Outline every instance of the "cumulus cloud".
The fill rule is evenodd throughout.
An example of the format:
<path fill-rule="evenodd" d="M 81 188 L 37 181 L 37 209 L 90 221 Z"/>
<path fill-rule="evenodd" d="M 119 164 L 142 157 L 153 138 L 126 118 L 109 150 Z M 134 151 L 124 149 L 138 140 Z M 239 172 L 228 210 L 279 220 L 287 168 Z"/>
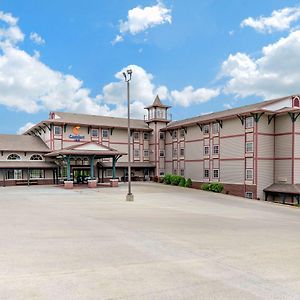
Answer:
<path fill-rule="evenodd" d="M 262 49 L 262 57 L 255 59 L 244 53 L 238 53 L 229 56 L 227 60 L 223 62 L 220 76 L 229 78 L 224 89 L 224 93 L 232 93 L 240 97 L 244 97 L 254 95 L 266 98 L 272 98 L 290 94 L 299 93 L 299 89 L 300 75 L 299 71 L 300 65 L 300 30 L 291 32 L 287 37 L 281 39 L 274 43 L 267 46 Z"/>
<path fill-rule="evenodd" d="M 242 21 L 240 25 L 242 27 L 247 27 L 245 26 L 251 27 L 256 30 L 263 33 L 271 33 L 275 31 L 281 31 L 290 29 L 291 24 L 296 21 L 300 18 L 300 7 L 288 7 L 282 9 L 273 11 L 270 17 L 265 17 L 261 16 L 256 19 L 250 17 Z"/>
<path fill-rule="evenodd" d="M 39 45 L 45 44 L 45 40 L 38 34 L 35 32 L 31 32 L 30 35 L 30 39 L 35 43 Z"/>
<path fill-rule="evenodd" d="M 112 43 L 114 44 L 123 40 L 123 35 L 128 33 L 134 35 L 135 35 L 148 29 L 153 27 L 167 23 L 171 24 L 172 22 L 171 9 L 167 8 L 160 0 L 156 5 L 151 6 L 143 7 L 138 6 L 128 11 L 127 20 L 125 21 L 121 20 L 120 23 L 119 30 L 120 34 L 118 34 Z"/>
<path fill-rule="evenodd" d="M 21 135 L 22 134 L 35 125 L 34 123 L 30 122 L 29 122 L 24 125 L 25 126 L 20 127 L 18 131 L 17 130 L 17 134 Z"/>
<path fill-rule="evenodd" d="M 187 107 L 191 105 L 191 104 L 195 104 L 204 103 L 219 95 L 220 93 L 219 89 L 215 89 L 201 88 L 195 89 L 191 86 L 187 86 L 181 91 L 176 91 L 178 90 L 171 91 L 171 98 L 174 103 L 182 106 Z"/>

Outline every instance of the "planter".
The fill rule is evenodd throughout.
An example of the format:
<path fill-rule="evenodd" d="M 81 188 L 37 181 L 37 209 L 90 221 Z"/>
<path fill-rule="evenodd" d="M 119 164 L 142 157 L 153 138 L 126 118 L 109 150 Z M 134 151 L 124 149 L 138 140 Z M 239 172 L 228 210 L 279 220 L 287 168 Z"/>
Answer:
<path fill-rule="evenodd" d="M 64 181 L 64 188 L 67 189 L 73 189 L 73 181 Z"/>
<path fill-rule="evenodd" d="M 97 186 L 97 180 L 88 180 L 88 187 L 91 188 L 96 188 Z"/>
<path fill-rule="evenodd" d="M 110 186 L 113 187 L 118 187 L 118 181 L 119 183 L 118 179 L 110 179 Z"/>

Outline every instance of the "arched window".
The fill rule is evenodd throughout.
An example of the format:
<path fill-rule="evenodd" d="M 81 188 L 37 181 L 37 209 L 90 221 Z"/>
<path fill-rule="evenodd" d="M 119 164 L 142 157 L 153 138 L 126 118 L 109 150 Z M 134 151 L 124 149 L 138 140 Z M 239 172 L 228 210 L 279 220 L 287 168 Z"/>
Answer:
<path fill-rule="evenodd" d="M 10 154 L 7 158 L 7 160 L 21 160 L 21 157 L 17 154 Z"/>
<path fill-rule="evenodd" d="M 38 154 L 33 154 L 30 158 L 30 160 L 43 160 L 42 156 Z"/>
<path fill-rule="evenodd" d="M 300 107 L 300 104 L 299 97 L 294 97 L 293 102 L 293 107 Z"/>

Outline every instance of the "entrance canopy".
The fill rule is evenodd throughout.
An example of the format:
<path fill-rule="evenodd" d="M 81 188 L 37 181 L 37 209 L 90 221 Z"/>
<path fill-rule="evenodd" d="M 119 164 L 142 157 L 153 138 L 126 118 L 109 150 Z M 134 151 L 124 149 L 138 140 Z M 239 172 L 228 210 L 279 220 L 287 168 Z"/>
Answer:
<path fill-rule="evenodd" d="M 115 169 L 117 160 L 123 155 L 126 155 L 126 153 L 119 152 L 119 151 L 109 147 L 103 145 L 96 142 L 87 142 L 79 145 L 76 145 L 54 151 L 45 155 L 46 157 L 50 157 L 66 161 L 67 165 L 67 180 L 70 181 L 71 179 L 71 166 L 70 162 L 71 158 L 89 157 L 90 161 L 90 176 L 93 180 L 94 176 L 94 165 L 95 159 L 108 158 L 112 158 L 113 179 L 115 176 Z"/>

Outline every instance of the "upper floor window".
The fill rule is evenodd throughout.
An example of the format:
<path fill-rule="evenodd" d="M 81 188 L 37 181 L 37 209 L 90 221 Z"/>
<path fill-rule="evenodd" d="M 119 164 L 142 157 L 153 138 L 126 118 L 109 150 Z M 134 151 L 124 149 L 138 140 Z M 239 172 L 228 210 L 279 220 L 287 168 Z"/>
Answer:
<path fill-rule="evenodd" d="M 108 129 L 102 129 L 102 138 L 108 138 Z"/>
<path fill-rule="evenodd" d="M 180 137 L 182 137 L 182 139 L 185 135 L 185 131 L 186 130 L 182 129 L 180 131 Z"/>
<path fill-rule="evenodd" d="M 219 145 L 214 145 L 213 148 L 213 154 L 219 154 Z"/>
<path fill-rule="evenodd" d="M 134 132 L 133 135 L 134 140 L 138 140 L 139 138 L 139 132 Z"/>
<path fill-rule="evenodd" d="M 149 150 L 144 150 L 144 157 L 149 157 Z"/>
<path fill-rule="evenodd" d="M 165 133 L 164 132 L 160 132 L 159 135 L 160 139 L 165 139 Z"/>
<path fill-rule="evenodd" d="M 209 134 L 209 125 L 204 125 L 203 130 L 204 135 L 205 134 Z"/>
<path fill-rule="evenodd" d="M 299 109 L 300 105 L 300 101 L 298 96 L 295 96 L 293 99 L 293 105 L 294 107 L 298 107 Z"/>
<path fill-rule="evenodd" d="M 177 155 L 177 148 L 173 148 L 173 157 L 176 157 Z"/>
<path fill-rule="evenodd" d="M 246 153 L 250 153 L 253 152 L 253 142 L 246 142 Z"/>
<path fill-rule="evenodd" d="M 149 133 L 147 132 L 146 131 L 143 135 L 144 140 L 149 140 Z"/>
<path fill-rule="evenodd" d="M 254 121 L 253 117 L 247 117 L 245 120 L 245 127 L 248 128 L 252 128 L 253 126 Z"/>
<path fill-rule="evenodd" d="M 177 130 L 174 130 L 172 133 L 172 138 L 175 139 L 177 138 Z"/>
<path fill-rule="evenodd" d="M 220 133 L 219 132 L 219 123 L 213 123 L 212 128 L 213 135 L 214 134 Z"/>
<path fill-rule="evenodd" d="M 165 150 L 161 149 L 160 151 L 159 149 L 159 156 L 161 157 L 165 157 Z"/>
<path fill-rule="evenodd" d="M 180 151 L 180 156 L 184 156 L 184 148 L 181 148 Z"/>
<path fill-rule="evenodd" d="M 94 129 L 96 128 L 92 129 L 91 130 L 91 136 L 94 137 L 98 137 L 98 131 L 99 133 L 98 129 Z"/>
<path fill-rule="evenodd" d="M 185 175 L 185 171 L 183 167 L 181 170 L 180 168 L 180 175 L 183 176 Z"/>
<path fill-rule="evenodd" d="M 54 129 L 54 134 L 57 135 L 61 135 L 62 129 L 60 126 L 55 126 Z"/>
<path fill-rule="evenodd" d="M 10 154 L 7 158 L 7 160 L 21 160 L 21 157 L 17 154 Z"/>
<path fill-rule="evenodd" d="M 204 155 L 209 155 L 209 146 L 204 146 Z"/>
<path fill-rule="evenodd" d="M 43 160 L 42 156 L 38 154 L 33 154 L 30 158 L 30 160 Z"/>
<path fill-rule="evenodd" d="M 140 155 L 139 149 L 134 149 L 134 157 L 139 157 Z"/>

